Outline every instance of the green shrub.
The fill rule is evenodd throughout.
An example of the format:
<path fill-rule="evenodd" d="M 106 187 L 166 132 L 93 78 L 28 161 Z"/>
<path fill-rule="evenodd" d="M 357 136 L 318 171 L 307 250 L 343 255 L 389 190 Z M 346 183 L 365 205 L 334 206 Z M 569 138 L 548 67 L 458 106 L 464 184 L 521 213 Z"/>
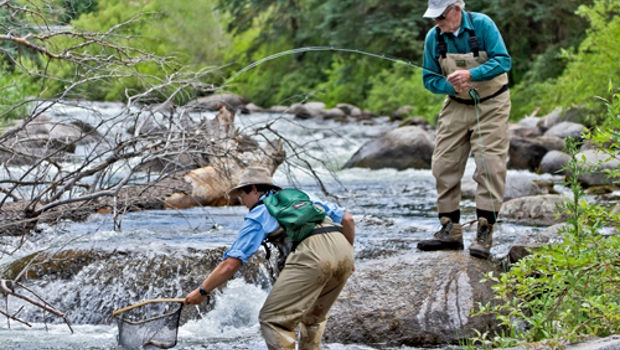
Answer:
<path fill-rule="evenodd" d="M 424 116 L 427 121 L 434 124 L 435 119 L 441 108 L 445 96 L 433 94 L 424 88 L 422 81 L 422 70 L 411 66 L 396 62 L 390 70 L 384 70 L 377 75 L 369 79 L 372 86 L 368 99 L 368 108 L 374 112 L 388 115 L 403 106 L 408 105 L 412 107 L 410 116 Z"/>
<path fill-rule="evenodd" d="M 0 121 L 5 125 L 9 120 L 22 118 L 28 115 L 29 111 L 29 106 L 27 102 L 27 97 L 36 95 L 38 88 L 37 82 L 29 76 L 21 71 L 16 70 L 12 73 L 2 69 L 3 72 L 0 76 Z"/>

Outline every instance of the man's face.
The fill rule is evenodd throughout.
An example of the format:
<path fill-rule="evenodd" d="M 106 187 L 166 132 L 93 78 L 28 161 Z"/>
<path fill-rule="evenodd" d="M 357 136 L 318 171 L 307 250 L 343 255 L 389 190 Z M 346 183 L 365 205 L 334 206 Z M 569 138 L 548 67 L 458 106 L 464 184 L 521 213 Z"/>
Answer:
<path fill-rule="evenodd" d="M 454 4 L 447 7 L 445 11 L 438 17 L 434 19 L 435 23 L 438 25 L 442 32 L 449 33 L 455 32 L 460 27 L 461 23 L 461 10 L 459 6 Z"/>

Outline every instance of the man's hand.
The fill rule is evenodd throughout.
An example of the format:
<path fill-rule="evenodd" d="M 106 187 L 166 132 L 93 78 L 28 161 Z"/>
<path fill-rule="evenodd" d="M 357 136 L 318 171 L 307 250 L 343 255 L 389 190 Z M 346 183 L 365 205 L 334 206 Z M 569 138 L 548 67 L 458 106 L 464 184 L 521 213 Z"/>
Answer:
<path fill-rule="evenodd" d="M 201 295 L 198 288 L 188 294 L 185 298 L 185 304 L 196 305 L 200 304 L 209 296 L 207 295 Z"/>
<path fill-rule="evenodd" d="M 468 93 L 473 87 L 471 83 L 471 73 L 467 70 L 457 70 L 446 77 L 447 81 L 452 85 L 457 93 L 467 95 Z"/>

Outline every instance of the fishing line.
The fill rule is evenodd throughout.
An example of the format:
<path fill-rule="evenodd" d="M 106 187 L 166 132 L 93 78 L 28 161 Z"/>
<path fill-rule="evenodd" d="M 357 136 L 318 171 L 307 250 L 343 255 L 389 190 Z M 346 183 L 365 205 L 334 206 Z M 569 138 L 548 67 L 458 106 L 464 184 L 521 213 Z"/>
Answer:
<path fill-rule="evenodd" d="M 482 133 L 480 119 L 481 115 L 481 111 L 480 104 L 481 103 L 480 96 L 476 89 L 470 89 L 469 92 L 470 97 L 473 99 L 475 107 L 478 132 L 478 137 L 483 163 L 484 172 L 486 177 L 487 183 L 491 184 L 490 172 L 489 170 Z M 493 215 L 495 220 L 497 221 L 497 211 L 495 207 L 495 200 L 491 197 L 491 203 Z M 492 192 L 489 190 L 490 194 Z"/>
<path fill-rule="evenodd" d="M 340 48 L 331 46 L 313 46 L 309 47 L 304 47 L 283 51 L 260 59 L 243 68 L 235 73 L 222 84 L 224 86 L 241 74 L 265 62 L 273 60 L 284 56 L 308 52 L 314 52 L 331 51 L 352 53 L 365 55 L 376 58 L 390 61 L 421 69 L 425 71 L 438 76 L 442 76 L 441 74 L 430 70 L 418 64 L 395 57 L 384 54 L 376 53 L 359 49 Z"/>
<path fill-rule="evenodd" d="M 243 73 L 248 71 L 263 63 L 280 58 L 284 56 L 309 52 L 319 52 L 330 51 L 351 53 L 364 55 L 401 64 L 420 69 L 430 74 L 438 76 L 443 76 L 442 74 L 428 69 L 421 65 L 396 57 L 392 56 L 359 49 L 340 48 L 332 46 L 312 46 L 293 49 L 280 52 L 267 56 L 256 61 L 236 72 L 223 83 L 220 89 Z M 482 133 L 480 125 L 480 97 L 478 93 L 474 88 L 469 91 L 470 96 L 474 101 L 476 113 L 477 123 L 480 145 L 484 162 L 484 171 L 487 178 L 487 182 L 490 183 L 490 174 L 486 160 L 485 148 L 482 138 Z M 496 213 L 494 200 L 491 200 L 493 213 Z"/>

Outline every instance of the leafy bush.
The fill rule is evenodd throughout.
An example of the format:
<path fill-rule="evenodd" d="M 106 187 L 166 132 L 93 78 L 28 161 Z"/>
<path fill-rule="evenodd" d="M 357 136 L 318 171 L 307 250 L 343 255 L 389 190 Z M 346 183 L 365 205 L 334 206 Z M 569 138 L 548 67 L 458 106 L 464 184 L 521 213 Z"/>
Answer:
<path fill-rule="evenodd" d="M 0 74 L 0 119 L 4 125 L 9 120 L 21 118 L 29 114 L 28 108 L 29 107 L 26 101 L 28 97 L 36 95 L 38 88 L 37 82 L 29 76 L 21 71 L 16 71 L 12 74 Z"/>
<path fill-rule="evenodd" d="M 424 116 L 429 122 L 433 123 L 440 109 L 445 96 L 433 94 L 424 88 L 422 81 L 422 70 L 400 63 L 395 63 L 392 69 L 388 70 L 384 70 L 379 74 L 369 79 L 372 86 L 368 99 L 368 108 L 376 112 L 384 114 L 389 114 L 401 107 L 407 105 L 413 107 L 409 116 Z"/>

